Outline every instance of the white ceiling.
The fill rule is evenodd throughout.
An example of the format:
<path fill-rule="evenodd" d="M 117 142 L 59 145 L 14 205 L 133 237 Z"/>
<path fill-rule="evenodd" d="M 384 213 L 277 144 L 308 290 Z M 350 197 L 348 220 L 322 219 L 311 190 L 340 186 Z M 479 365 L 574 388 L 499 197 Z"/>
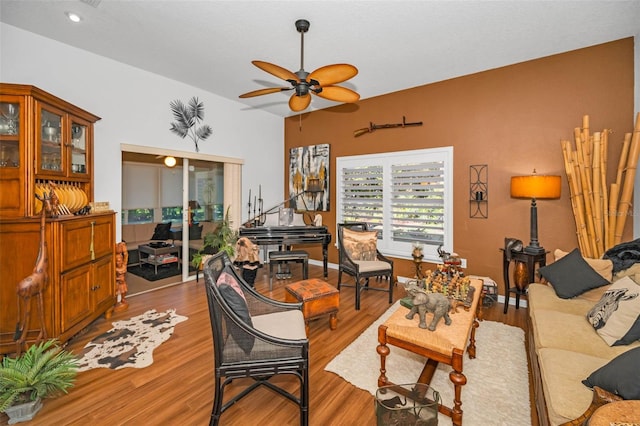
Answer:
<path fill-rule="evenodd" d="M 342 85 L 357 91 L 363 99 L 498 67 L 640 34 L 640 1 L 538 1 L 526 0 L 498 1 L 317 1 L 281 1 L 95 0 L 0 0 L 0 21 L 133 66 L 186 83 L 229 99 L 285 117 L 293 114 L 286 105 L 292 91 L 239 100 L 238 95 L 252 90 L 289 84 L 251 65 L 251 60 L 257 59 L 273 63 L 295 72 L 300 68 L 300 35 L 293 25 L 298 18 L 308 19 L 312 25 L 304 38 L 304 69 L 309 72 L 321 66 L 336 63 L 351 63 L 359 69 L 359 74 Z M 337 104 L 314 96 L 310 111 Z M 65 16 L 65 11 L 74 11 L 82 17 L 80 24 L 73 24 Z"/>

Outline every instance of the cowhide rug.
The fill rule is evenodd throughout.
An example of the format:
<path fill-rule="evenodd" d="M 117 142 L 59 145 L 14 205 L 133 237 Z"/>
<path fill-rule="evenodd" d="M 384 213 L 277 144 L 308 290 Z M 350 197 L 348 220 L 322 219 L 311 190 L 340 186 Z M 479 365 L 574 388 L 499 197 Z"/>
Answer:
<path fill-rule="evenodd" d="M 177 315 L 173 309 L 165 312 L 158 312 L 154 310 L 149 310 L 143 314 L 127 320 L 112 322 L 113 328 L 89 342 L 84 348 L 79 363 L 79 371 L 84 371 L 94 368 L 102 368 L 119 369 L 128 367 L 137 368 L 145 368 L 153 363 L 153 350 L 162 343 L 170 338 L 173 333 L 175 325 L 189 318 Z"/>

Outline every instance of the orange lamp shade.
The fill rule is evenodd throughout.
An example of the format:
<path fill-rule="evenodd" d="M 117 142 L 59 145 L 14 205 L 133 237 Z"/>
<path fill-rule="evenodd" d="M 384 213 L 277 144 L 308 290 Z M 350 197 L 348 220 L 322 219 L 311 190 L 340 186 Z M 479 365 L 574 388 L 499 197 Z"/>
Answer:
<path fill-rule="evenodd" d="M 543 175 L 532 174 L 534 175 L 520 176 L 515 176 L 511 178 L 511 183 L 510 194 L 512 198 L 543 199 L 555 199 L 560 198 L 561 192 L 561 176 Z"/>

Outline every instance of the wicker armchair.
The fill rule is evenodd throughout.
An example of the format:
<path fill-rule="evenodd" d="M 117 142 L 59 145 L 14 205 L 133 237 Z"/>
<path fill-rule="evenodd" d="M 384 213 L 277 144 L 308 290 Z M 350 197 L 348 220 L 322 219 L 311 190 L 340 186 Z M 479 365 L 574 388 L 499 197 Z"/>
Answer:
<path fill-rule="evenodd" d="M 309 399 L 308 370 L 309 365 L 308 358 L 309 342 L 306 336 L 301 303 L 284 303 L 267 298 L 254 290 L 237 274 L 225 252 L 221 252 L 208 259 L 204 267 L 205 282 L 214 343 L 215 395 L 210 424 L 217 425 L 223 412 L 232 405 L 262 384 L 299 405 L 301 425 L 308 425 L 308 403 Z M 295 376 L 300 382 L 299 397 L 275 385 L 268 380 L 278 374 L 289 374 Z M 234 379 L 251 377 L 255 381 L 227 402 L 223 401 L 225 386 L 231 383 Z"/>
<path fill-rule="evenodd" d="M 345 240 L 345 229 L 362 233 L 367 231 L 367 223 L 357 222 L 350 223 L 338 223 L 338 230 L 339 270 L 337 290 L 340 290 L 342 286 L 347 287 L 355 287 L 355 310 L 360 310 L 360 295 L 362 290 L 372 290 L 388 292 L 388 299 L 391 304 L 393 300 L 393 287 L 394 283 L 393 266 L 393 261 L 381 254 L 375 247 L 375 242 L 370 249 L 372 260 L 362 260 L 354 258 L 354 250 L 349 247 Z M 370 286 L 369 283 L 371 277 L 375 277 L 379 282 L 383 277 L 389 284 L 385 287 L 378 287 Z M 342 276 L 343 272 L 355 278 L 355 285 L 348 285 L 342 284 Z"/>

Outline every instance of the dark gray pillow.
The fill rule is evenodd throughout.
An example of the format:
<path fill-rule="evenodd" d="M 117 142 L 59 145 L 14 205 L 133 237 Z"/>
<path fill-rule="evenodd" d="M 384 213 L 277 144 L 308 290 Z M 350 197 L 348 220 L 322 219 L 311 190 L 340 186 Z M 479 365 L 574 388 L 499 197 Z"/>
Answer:
<path fill-rule="evenodd" d="M 235 313 L 247 324 L 251 326 L 252 322 L 245 300 L 241 298 L 231 286 L 223 284 L 218 287 L 222 296 Z M 235 324 L 232 320 L 227 321 L 227 326 L 231 335 L 240 348 L 248 355 L 249 355 L 254 345 L 254 336 L 247 333 Z"/>
<path fill-rule="evenodd" d="M 597 386 L 607 391 L 617 395 L 625 399 L 640 399 L 640 347 L 637 347 L 621 354 L 602 367 L 595 371 L 586 379 L 581 382 L 589 388 Z"/>
<path fill-rule="evenodd" d="M 558 297 L 565 299 L 573 298 L 589 290 L 610 284 L 610 283 L 591 267 L 583 258 L 578 249 L 575 249 L 562 258 L 547 266 L 541 267 L 538 271 L 541 276 L 551 283 Z"/>
<path fill-rule="evenodd" d="M 171 238 L 170 235 L 170 230 L 172 223 L 173 222 L 170 222 L 166 223 L 161 223 L 156 225 L 153 236 L 152 235 L 151 240 L 167 240 Z"/>

